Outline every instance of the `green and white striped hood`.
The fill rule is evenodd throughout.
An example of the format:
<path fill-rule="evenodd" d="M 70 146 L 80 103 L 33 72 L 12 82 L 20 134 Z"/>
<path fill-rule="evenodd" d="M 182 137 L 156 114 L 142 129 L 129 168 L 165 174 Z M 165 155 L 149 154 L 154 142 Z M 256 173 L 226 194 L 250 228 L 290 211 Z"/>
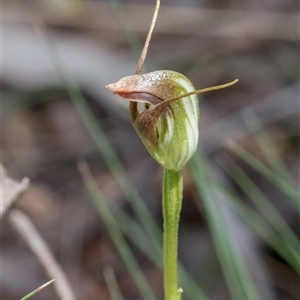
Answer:
<path fill-rule="evenodd" d="M 172 170 L 179 170 L 183 167 L 196 151 L 198 140 L 199 109 L 198 100 L 198 96 L 195 94 L 181 98 L 179 96 L 195 91 L 193 84 L 183 75 L 174 71 L 162 70 L 140 75 L 127 76 L 121 79 L 116 83 L 106 86 L 111 90 L 125 99 L 131 102 L 130 108 L 133 125 L 149 152 L 164 168 Z M 137 102 L 146 103 L 146 108 L 143 112 L 139 113 L 137 106 Z"/>

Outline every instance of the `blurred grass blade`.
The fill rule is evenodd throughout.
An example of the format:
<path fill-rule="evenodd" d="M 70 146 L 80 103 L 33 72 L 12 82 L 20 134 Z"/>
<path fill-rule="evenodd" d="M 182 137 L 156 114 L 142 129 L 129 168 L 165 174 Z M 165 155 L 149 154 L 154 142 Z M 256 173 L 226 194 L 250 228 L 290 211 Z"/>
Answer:
<path fill-rule="evenodd" d="M 239 200 L 238 197 L 229 192 L 223 187 L 219 187 L 223 193 L 226 193 L 231 200 L 229 203 L 234 210 L 238 213 L 251 228 L 266 242 L 288 263 L 296 272 L 300 273 L 299 262 L 299 254 L 291 252 L 291 247 L 275 231 L 258 213 L 251 209 L 244 203 Z"/>
<path fill-rule="evenodd" d="M 281 176 L 275 173 L 267 167 L 260 161 L 240 146 L 236 143 L 232 141 L 228 141 L 228 146 L 232 152 L 241 158 L 251 166 L 259 173 L 272 183 L 279 189 L 293 200 L 298 210 L 300 210 L 299 191 L 291 185 L 292 184 L 281 177 Z"/>
<path fill-rule="evenodd" d="M 124 8 L 120 0 L 110 0 L 111 5 L 117 17 L 124 32 L 136 59 L 138 60 L 142 51 L 142 45 L 139 40 L 137 34 L 135 34 L 130 26 L 127 18 L 126 17 L 126 13 L 124 12 Z"/>
<path fill-rule="evenodd" d="M 123 300 L 123 298 L 118 284 L 116 279 L 115 274 L 112 268 L 110 267 L 106 267 L 103 272 L 104 276 L 109 292 L 110 296 L 112 300 Z"/>
<path fill-rule="evenodd" d="M 280 236 L 284 240 L 290 245 L 292 253 L 297 256 L 297 252 L 300 247 L 300 242 L 298 238 L 292 230 L 288 225 L 285 220 L 280 214 L 270 201 L 254 183 L 240 167 L 232 160 L 230 160 L 230 167 L 232 171 L 230 171 L 226 168 L 224 168 L 225 172 L 233 179 L 249 198 L 259 210 L 266 219 Z"/>
<path fill-rule="evenodd" d="M 150 261 L 160 269 L 162 270 L 163 266 L 162 259 L 162 246 L 158 246 L 152 243 L 147 236 L 144 231 L 137 222 L 133 220 L 130 216 L 120 208 L 114 207 L 114 205 L 110 205 L 110 209 L 113 210 L 113 214 L 118 223 L 122 224 L 121 229 L 128 239 L 147 256 Z M 184 290 L 185 297 L 191 300 L 197 299 L 198 300 L 208 300 L 208 299 L 200 288 L 187 273 L 179 263 L 179 272 L 181 284 Z"/>
<path fill-rule="evenodd" d="M 38 288 L 25 296 L 26 297 L 21 298 L 21 300 L 26 300 L 30 298 L 36 294 L 49 285 L 55 281 L 55 279 L 53 279 L 49 281 Z"/>
<path fill-rule="evenodd" d="M 106 227 L 129 272 L 134 280 L 141 294 L 145 300 L 152 300 L 156 299 L 138 263 L 135 258 L 122 233 L 119 225 L 113 216 L 106 203 L 107 203 L 104 197 L 101 193 L 96 184 L 90 173 L 89 169 L 86 163 L 80 163 L 79 168 L 86 187 L 97 208 Z"/>
<path fill-rule="evenodd" d="M 141 223 L 153 241 L 153 243 L 162 242 L 162 233 L 143 201 L 138 194 L 126 172 L 123 167 L 110 143 L 102 129 L 93 115 L 82 94 L 78 86 L 63 70 L 63 66 L 54 45 L 46 34 L 45 31 L 40 28 L 48 47 L 48 52 L 61 80 L 73 103 L 77 111 L 88 131 L 88 132 L 95 143 L 109 169 L 119 184 L 125 196 L 130 204 L 133 208 Z"/>
<path fill-rule="evenodd" d="M 145 254 L 152 263 L 160 269 L 162 270 L 163 266 L 162 259 L 162 246 L 153 243 L 148 237 L 145 232 L 143 228 L 141 228 L 140 224 L 131 217 L 119 207 L 117 207 L 114 203 L 110 203 L 109 208 L 113 217 L 118 224 L 122 224 L 120 228 L 124 234 L 141 252 Z M 184 293 L 187 298 L 191 300 L 197 299 L 198 300 L 208 300 L 208 299 L 200 288 L 187 273 L 181 265 L 179 265 L 179 270 L 181 282 L 184 289 Z"/>
<path fill-rule="evenodd" d="M 249 109 L 244 115 L 245 116 L 243 119 L 247 126 L 249 130 L 253 135 L 257 143 L 260 147 L 266 159 L 273 170 L 282 177 L 288 181 L 292 183 L 292 185 L 296 187 L 297 185 L 293 177 L 276 149 L 276 148 L 270 137 L 265 130 L 257 116 L 255 115 L 254 111 Z"/>
<path fill-rule="evenodd" d="M 111 172 L 119 184 L 125 196 L 130 204 L 133 208 L 137 216 L 154 243 L 160 242 L 162 239 L 162 234 L 156 222 L 136 190 L 133 186 L 121 163 L 115 153 L 103 131 L 96 121 L 84 99 L 76 93 L 72 93 L 72 97 L 73 103 L 92 137 Z"/>
<path fill-rule="evenodd" d="M 212 179 L 201 153 L 198 152 L 190 161 L 189 166 L 192 172 L 199 195 L 201 195 L 202 204 L 204 209 L 208 224 L 219 260 L 233 300 L 239 300 L 243 299 L 248 300 L 256 300 L 260 299 L 259 295 L 241 253 L 240 247 L 236 238 L 228 225 L 228 218 L 224 213 L 224 205 L 217 201 L 220 197 L 222 201 L 226 201 L 226 197 L 217 189 L 212 185 Z"/>

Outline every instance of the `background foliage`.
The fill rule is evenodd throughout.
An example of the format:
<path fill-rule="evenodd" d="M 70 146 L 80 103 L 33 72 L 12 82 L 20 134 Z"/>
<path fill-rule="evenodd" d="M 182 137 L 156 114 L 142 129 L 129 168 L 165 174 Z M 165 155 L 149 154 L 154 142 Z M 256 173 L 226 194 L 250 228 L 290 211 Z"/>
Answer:
<path fill-rule="evenodd" d="M 29 189 L 17 206 L 30 217 L 60 263 L 69 279 L 78 299 L 162 299 L 161 244 L 161 186 L 162 170 L 147 153 L 131 125 L 126 104 L 106 91 L 104 86 L 134 72 L 141 45 L 148 29 L 155 1 L 121 1 L 23 1 L 3 1 L 1 147 L 1 162 L 15 179 L 29 177 L 32 181 Z M 185 299 L 278 299 L 282 300 L 299 299 L 298 281 L 299 265 L 299 196 L 297 187 L 299 180 L 299 5 L 294 1 L 216 1 L 163 1 L 147 62 L 147 70 L 170 69 L 184 73 L 198 88 L 224 83 L 239 77 L 239 83 L 231 88 L 202 96 L 200 100 L 201 113 L 199 150 L 184 172 L 185 188 L 180 234 L 179 254 L 182 266 L 181 278 Z M 2 300 L 18 299 L 49 280 L 27 246 L 4 219 L 1 226 Z M 31 299 L 57 299 L 53 287 L 49 286 Z M 86 161 L 91 170 L 91 175 L 82 161 Z"/>

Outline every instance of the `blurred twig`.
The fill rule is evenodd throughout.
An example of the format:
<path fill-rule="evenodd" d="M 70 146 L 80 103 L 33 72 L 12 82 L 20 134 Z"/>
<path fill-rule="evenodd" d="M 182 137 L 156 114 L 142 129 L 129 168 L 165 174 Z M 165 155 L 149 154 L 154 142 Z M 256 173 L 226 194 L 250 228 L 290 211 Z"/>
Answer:
<path fill-rule="evenodd" d="M 56 280 L 55 284 L 56 290 L 61 300 L 74 300 L 76 299 L 74 295 L 67 279 L 63 271 L 56 261 L 45 242 L 35 228 L 31 221 L 25 214 L 18 210 L 14 209 L 9 213 L 8 218 L 11 224 L 22 237 L 39 260 L 46 271 L 50 278 L 55 278 Z M 6 171 L 0 163 L 1 205 L 0 210 L 1 216 L 12 206 L 19 197 L 28 187 L 29 183 L 29 179 L 25 178 L 19 183 L 8 177 Z"/>
<path fill-rule="evenodd" d="M 28 178 L 24 178 L 21 182 L 18 182 L 8 177 L 5 168 L 0 163 L 0 187 L 1 191 L 0 212 L 0 220 L 2 217 L 8 210 L 19 198 L 22 193 L 25 192 L 28 187 L 29 183 L 29 179 Z"/>
<path fill-rule="evenodd" d="M 62 269 L 53 256 L 45 242 L 37 231 L 34 226 L 30 220 L 25 214 L 18 210 L 14 210 L 10 212 L 8 217 L 12 225 L 16 230 L 22 237 L 31 249 L 42 265 L 50 278 L 55 278 L 56 280 L 54 284 L 58 295 L 61 300 L 76 300 L 75 296 L 67 279 Z"/>

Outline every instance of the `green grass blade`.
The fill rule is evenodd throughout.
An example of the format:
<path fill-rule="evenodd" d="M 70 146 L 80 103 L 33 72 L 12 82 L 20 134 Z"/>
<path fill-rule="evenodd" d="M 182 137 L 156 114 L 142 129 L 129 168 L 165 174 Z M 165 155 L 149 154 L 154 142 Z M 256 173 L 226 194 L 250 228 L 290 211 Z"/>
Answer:
<path fill-rule="evenodd" d="M 123 298 L 118 284 L 113 270 L 111 267 L 106 267 L 103 272 L 106 283 L 112 300 L 123 300 Z"/>
<path fill-rule="evenodd" d="M 141 294 L 145 300 L 152 300 L 156 299 L 146 280 L 144 275 L 141 269 L 125 239 L 122 233 L 118 224 L 114 218 L 110 210 L 104 197 L 101 193 L 92 177 L 86 164 L 80 164 L 80 169 L 85 185 L 90 196 L 93 200 L 110 235 L 126 266 L 128 270 L 135 282 Z"/>
<path fill-rule="evenodd" d="M 113 213 L 117 221 L 122 224 L 121 229 L 126 236 L 141 252 L 145 254 L 154 265 L 163 270 L 162 255 L 162 246 L 158 247 L 151 242 L 148 238 L 143 229 L 129 216 L 125 212 L 120 209 L 115 209 Z M 208 300 L 208 299 L 198 285 L 197 285 L 180 264 L 179 265 L 179 272 L 180 280 L 182 284 L 184 290 L 184 294 L 188 299 L 193 300 L 195 299 L 195 297 L 199 300 Z"/>
<path fill-rule="evenodd" d="M 260 211 L 272 226 L 278 233 L 282 239 L 287 241 L 288 244 L 290 244 L 293 255 L 297 253 L 296 249 L 300 249 L 300 242 L 298 238 L 288 225 L 284 219 L 279 213 L 270 201 L 255 184 L 239 166 L 231 159 L 230 163 L 231 171 L 224 168 L 225 172 L 233 179 L 249 198 Z"/>
<path fill-rule="evenodd" d="M 292 185 L 296 187 L 297 185 L 293 177 L 290 173 L 287 167 L 276 149 L 276 148 L 270 137 L 265 130 L 257 116 L 255 114 L 253 110 L 248 110 L 243 119 L 247 126 L 249 130 L 255 138 L 257 143 L 260 147 L 268 163 L 275 172 L 288 181 L 292 183 Z"/>
<path fill-rule="evenodd" d="M 137 61 L 140 57 L 143 47 L 143 45 L 140 41 L 137 34 L 133 31 L 128 20 L 126 16 L 126 13 L 123 6 L 121 1 L 119 0 L 110 0 L 111 5 L 122 28 L 129 44 L 134 55 Z M 147 57 L 147 61 L 144 62 L 143 69 L 149 72 L 150 68 L 154 70 L 156 69 L 151 63 L 149 59 Z"/>
<path fill-rule="evenodd" d="M 96 144 L 101 154 L 113 175 L 119 184 L 127 199 L 132 206 L 144 227 L 152 237 L 154 241 L 160 238 L 161 234 L 156 223 L 132 184 L 119 160 L 104 133 L 94 117 L 87 104 L 77 88 L 73 85 L 72 90 L 69 90 L 74 106 L 82 119 L 89 133 Z"/>
<path fill-rule="evenodd" d="M 239 200 L 238 197 L 229 192 L 223 187 L 219 186 L 223 193 L 228 194 L 228 198 L 231 200 L 229 203 L 236 213 L 240 215 L 249 226 L 252 227 L 255 232 L 276 251 L 296 272 L 300 273 L 299 262 L 299 256 L 297 253 L 293 253 L 289 244 L 287 244 L 281 237 L 258 213 L 251 209 L 244 203 Z"/>
<path fill-rule="evenodd" d="M 251 166 L 259 173 L 272 183 L 279 189 L 293 200 L 298 210 L 300 210 L 299 192 L 296 188 L 292 186 L 290 182 L 287 181 L 264 165 L 264 164 L 248 152 L 240 146 L 232 141 L 231 140 L 228 144 L 231 151 L 241 158 Z"/>
<path fill-rule="evenodd" d="M 136 59 L 138 60 L 142 51 L 142 46 L 138 38 L 137 34 L 134 33 L 131 27 L 124 11 L 124 8 L 122 4 L 119 0 L 110 0 L 111 5 L 118 19 L 127 39 Z"/>
<path fill-rule="evenodd" d="M 147 256 L 152 263 L 156 266 L 161 269 L 163 268 L 162 257 L 163 252 L 162 247 L 152 243 L 147 236 L 144 231 L 139 225 L 136 221 L 135 221 L 127 214 L 121 209 L 110 205 L 110 209 L 113 210 L 113 214 L 118 222 L 122 225 L 121 229 L 128 239 Z M 200 288 L 187 273 L 179 263 L 179 271 L 180 281 L 182 282 L 182 286 L 184 290 L 184 296 L 191 300 L 197 299 L 200 300 L 208 300 L 208 299 Z"/>
<path fill-rule="evenodd" d="M 202 202 L 210 231 L 215 245 L 216 252 L 223 270 L 224 275 L 228 285 L 229 290 L 234 300 L 246 299 L 249 300 L 256 300 L 260 298 L 243 258 L 236 238 L 230 230 L 230 227 L 222 209 L 222 205 L 216 201 L 220 197 L 224 200 L 224 194 L 221 194 L 212 184 L 212 179 L 208 172 L 208 171 L 205 161 L 200 157 L 198 152 L 191 160 L 189 165 L 192 172 L 199 195 L 201 195 Z"/>
<path fill-rule="evenodd" d="M 55 281 L 55 279 L 53 279 L 49 281 L 33 291 L 28 294 L 19 300 L 27 300 L 36 294 L 49 285 Z"/>

